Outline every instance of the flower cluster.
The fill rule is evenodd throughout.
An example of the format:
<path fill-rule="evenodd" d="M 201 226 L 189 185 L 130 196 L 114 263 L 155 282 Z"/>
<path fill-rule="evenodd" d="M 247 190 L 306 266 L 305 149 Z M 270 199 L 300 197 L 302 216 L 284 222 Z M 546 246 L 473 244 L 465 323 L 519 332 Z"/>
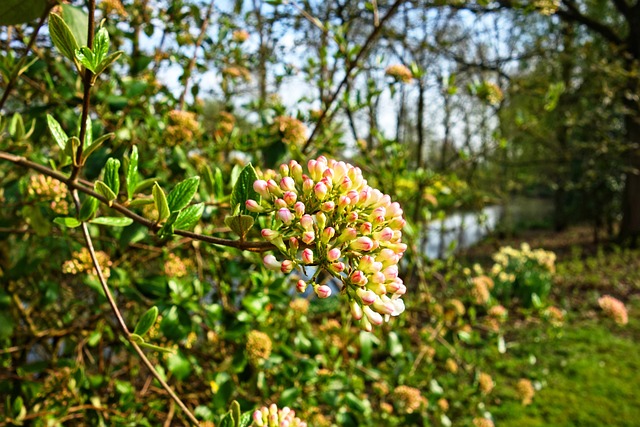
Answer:
<path fill-rule="evenodd" d="M 225 111 L 219 113 L 218 121 L 216 124 L 216 128 L 213 135 L 217 138 L 222 138 L 228 135 L 232 132 L 234 128 L 236 123 L 236 119 L 234 115 Z"/>
<path fill-rule="evenodd" d="M 40 174 L 31 176 L 28 189 L 28 194 L 31 196 L 40 200 L 46 200 L 49 204 L 50 207 L 54 212 L 65 215 L 67 214 L 69 205 L 67 200 L 68 190 L 66 186 L 60 181 L 44 175 Z"/>
<path fill-rule="evenodd" d="M 224 77 L 229 78 L 235 79 L 240 78 L 247 82 L 251 81 L 251 76 L 250 72 L 246 67 L 234 65 L 232 65 L 222 69 L 222 73 Z"/>
<path fill-rule="evenodd" d="M 418 411 L 422 406 L 427 404 L 426 399 L 421 394 L 420 390 L 416 388 L 403 385 L 395 388 L 393 392 L 394 404 L 398 407 L 399 412 L 409 414 Z"/>
<path fill-rule="evenodd" d="M 555 265 L 556 257 L 555 253 L 541 249 L 532 250 L 528 243 L 522 243 L 519 250 L 509 246 L 500 248 L 499 252 L 493 255 L 493 259 L 495 263 L 491 271 L 494 276 L 498 275 L 502 272 L 513 273 L 517 274 L 528 262 L 536 264 L 541 268 L 551 273 L 555 273 Z"/>
<path fill-rule="evenodd" d="M 80 273 L 95 274 L 95 270 L 93 264 L 89 250 L 83 247 L 80 251 L 77 251 L 72 254 L 72 259 L 65 261 L 62 267 L 63 273 L 75 275 Z M 98 263 L 101 267 L 104 277 L 109 279 L 110 273 L 110 267 L 112 263 L 107 254 L 102 251 L 97 251 L 96 256 Z"/>
<path fill-rule="evenodd" d="M 187 275 L 189 271 L 189 269 L 194 267 L 190 259 L 184 260 L 172 253 L 170 253 L 167 260 L 165 261 L 164 268 L 165 275 L 169 277 L 181 278 Z"/>
<path fill-rule="evenodd" d="M 528 405 L 532 403 L 533 398 L 535 394 L 535 390 L 533 385 L 531 381 L 523 378 L 524 379 L 520 379 L 516 385 L 516 391 L 523 405 Z"/>
<path fill-rule="evenodd" d="M 238 29 L 240 30 L 235 30 L 232 35 L 233 42 L 234 41 L 239 43 L 243 43 L 248 40 L 250 36 L 249 32 L 243 29 Z"/>
<path fill-rule="evenodd" d="M 490 394 L 493 389 L 495 385 L 492 378 L 489 374 L 481 372 L 478 376 L 478 383 L 480 391 L 484 394 Z"/>
<path fill-rule="evenodd" d="M 280 409 L 279 410 L 276 404 L 272 404 L 268 407 L 263 407 L 253 413 L 253 426 L 262 427 L 306 427 L 307 423 L 295 416 L 295 411 L 294 411 L 287 407 Z"/>
<path fill-rule="evenodd" d="M 477 417 L 473 419 L 473 423 L 474 427 L 494 427 L 494 425 L 493 421 L 487 418 L 481 417 Z"/>
<path fill-rule="evenodd" d="M 166 141 L 169 146 L 174 146 L 190 142 L 200 133 L 200 127 L 195 114 L 196 113 L 179 110 L 173 110 L 168 113 L 168 125 L 166 129 L 166 133 L 167 137 Z"/>
<path fill-rule="evenodd" d="M 274 255 L 268 255 L 262 260 L 267 268 L 289 274 L 295 267 L 318 266 L 311 283 L 318 298 L 327 298 L 332 292 L 328 285 L 315 283 L 320 272 L 325 271 L 343 284 L 343 293 L 347 295 L 353 316 L 364 330 L 371 331 L 373 325 L 380 325 L 391 316 L 396 316 L 404 312 L 404 303 L 400 298 L 407 290 L 398 274 L 398 263 L 408 246 L 400 241 L 404 224 L 403 212 L 398 203 L 392 202 L 389 196 L 367 185 L 359 168 L 322 157 L 308 162 L 308 175 L 304 173 L 302 166 L 295 161 L 281 165 L 279 174 L 268 180 L 259 179 L 252 185 L 263 201 L 247 200 L 246 206 L 249 211 L 270 213 L 273 217 L 272 229 L 262 229 L 262 236 L 276 246 L 286 259 L 280 263 Z M 299 292 L 304 292 L 309 284 L 300 279 L 295 286 Z"/>
<path fill-rule="evenodd" d="M 400 64 L 394 64 L 387 67 L 385 71 L 385 75 L 392 77 L 397 81 L 404 83 L 410 83 L 414 78 L 411 70 L 404 65 Z"/>
<path fill-rule="evenodd" d="M 601 308 L 607 316 L 611 317 L 617 324 L 622 325 L 626 325 L 628 322 L 628 315 L 627 310 L 623 302 L 609 295 L 605 295 L 598 299 L 598 303 Z"/>
<path fill-rule="evenodd" d="M 280 134 L 282 141 L 286 144 L 296 146 L 301 146 L 306 141 L 307 127 L 299 120 L 293 117 L 287 116 L 279 116 L 274 119 L 273 128 L 275 132 Z"/>
<path fill-rule="evenodd" d="M 267 359 L 268 359 L 271 354 L 272 348 L 272 342 L 270 338 L 267 334 L 253 329 L 247 336 L 246 349 L 249 360 L 255 366 L 259 365 Z"/>
<path fill-rule="evenodd" d="M 533 3 L 534 8 L 541 14 L 548 16 L 552 15 L 556 13 L 560 5 L 560 0 L 534 0 Z"/>

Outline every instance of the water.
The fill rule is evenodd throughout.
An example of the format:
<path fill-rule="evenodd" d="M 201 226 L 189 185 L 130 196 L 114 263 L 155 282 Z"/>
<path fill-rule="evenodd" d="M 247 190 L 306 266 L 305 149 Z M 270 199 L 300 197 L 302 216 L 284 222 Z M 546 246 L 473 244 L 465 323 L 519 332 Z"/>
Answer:
<path fill-rule="evenodd" d="M 450 215 L 441 220 L 432 221 L 428 226 L 426 236 L 422 239 L 421 246 L 423 252 L 430 258 L 443 258 L 454 252 L 471 246 L 479 241 L 494 230 L 499 223 L 504 209 L 502 206 L 495 205 L 486 207 L 478 212 L 457 212 Z"/>

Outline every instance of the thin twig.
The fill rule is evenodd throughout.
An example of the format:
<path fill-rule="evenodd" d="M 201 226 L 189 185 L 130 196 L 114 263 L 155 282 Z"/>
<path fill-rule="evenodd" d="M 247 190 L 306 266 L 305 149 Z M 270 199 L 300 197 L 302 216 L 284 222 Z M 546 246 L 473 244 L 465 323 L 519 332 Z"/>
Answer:
<path fill-rule="evenodd" d="M 196 42 L 193 55 L 184 74 L 185 78 L 184 88 L 179 99 L 179 105 L 178 109 L 183 111 L 186 98 L 186 95 L 188 91 L 189 83 L 192 71 L 196 63 L 197 57 L 197 53 L 202 44 L 203 43 L 210 20 L 210 15 L 211 15 L 215 0 L 211 0 L 210 2 L 200 29 L 200 34 Z"/>
<path fill-rule="evenodd" d="M 405 0 L 396 0 L 392 5 L 384 16 L 374 28 L 359 51 L 354 60 L 349 62 L 344 77 L 336 89 L 331 95 L 323 109 L 311 134 L 303 146 L 302 151 L 307 152 L 311 144 L 319 132 L 324 120 L 329 116 L 334 114 L 330 111 L 333 105 L 340 93 L 351 77 L 353 71 L 368 51 L 370 46 L 377 37 L 384 25 L 395 13 L 399 7 Z"/>
<path fill-rule="evenodd" d="M 0 101 L 0 111 L 1 111 L 18 77 L 21 70 L 25 63 L 29 53 L 33 47 L 35 43 L 38 34 L 45 21 L 52 6 L 46 6 L 45 9 L 36 26 L 27 45 L 26 50 L 24 54 L 16 66 L 8 82 L 4 92 Z"/>

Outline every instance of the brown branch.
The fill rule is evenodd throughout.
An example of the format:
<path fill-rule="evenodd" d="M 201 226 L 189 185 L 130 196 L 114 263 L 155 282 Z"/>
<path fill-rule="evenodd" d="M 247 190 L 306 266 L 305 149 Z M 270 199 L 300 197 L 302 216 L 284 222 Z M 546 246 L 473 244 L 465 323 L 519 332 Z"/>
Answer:
<path fill-rule="evenodd" d="M 53 5 L 48 5 L 45 9 L 36 26 L 27 45 L 26 50 L 24 54 L 16 66 L 8 82 L 4 92 L 0 101 L 0 111 L 1 111 L 19 75 L 20 71 L 24 65 L 26 61 L 28 54 L 34 46 L 37 36 L 46 19 L 48 15 L 49 11 Z"/>
<path fill-rule="evenodd" d="M 189 64 L 185 72 L 185 80 L 184 89 L 179 99 L 179 104 L 178 109 L 183 111 L 189 84 L 189 82 L 193 68 L 194 68 L 197 58 L 197 53 L 203 42 L 209 24 L 210 18 L 214 4 L 215 0 L 211 0 L 210 2 L 200 29 L 200 33 L 195 45 L 194 52 Z"/>
<path fill-rule="evenodd" d="M 79 191 L 97 199 L 104 204 L 109 206 L 109 202 L 106 198 L 79 182 L 75 181 L 63 174 L 41 165 L 30 161 L 23 157 L 0 151 L 0 159 L 6 160 L 18 165 L 37 171 L 45 175 L 56 179 L 66 184 L 70 189 Z M 255 252 L 263 252 L 269 250 L 276 249 L 270 242 L 255 242 L 234 240 L 214 237 L 184 230 L 175 230 L 174 234 L 208 243 Z M 155 232 L 162 228 L 159 224 L 143 217 L 130 210 L 125 206 L 116 202 L 112 202 L 110 208 L 116 211 Z"/>
<path fill-rule="evenodd" d="M 396 0 L 389 9 L 379 23 L 369 35 L 353 61 L 349 62 L 345 75 L 334 92 L 331 95 L 322 111 L 312 132 L 302 148 L 303 153 L 307 152 L 312 142 L 319 132 L 326 117 L 334 115 L 330 111 L 340 93 L 351 77 L 352 73 L 369 49 L 374 40 L 376 39 L 384 25 L 395 13 L 399 7 L 405 0 Z"/>

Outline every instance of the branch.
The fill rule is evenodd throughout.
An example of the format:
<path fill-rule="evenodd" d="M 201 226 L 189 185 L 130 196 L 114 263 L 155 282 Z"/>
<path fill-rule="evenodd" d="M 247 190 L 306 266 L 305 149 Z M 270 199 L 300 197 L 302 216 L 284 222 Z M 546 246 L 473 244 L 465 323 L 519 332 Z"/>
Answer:
<path fill-rule="evenodd" d="M 28 43 L 24 54 L 16 66 L 8 82 L 4 92 L 0 101 L 0 111 L 1 111 L 18 77 L 23 66 L 26 61 L 28 54 L 34 46 L 37 36 L 46 19 L 48 15 L 49 11 L 53 5 L 46 7 L 35 28 Z"/>
<path fill-rule="evenodd" d="M 82 222 L 81 226 L 83 235 L 99 280 L 104 293 L 123 333 L 145 365 L 150 371 L 153 376 L 162 386 L 183 411 L 194 426 L 200 425 L 198 420 L 161 376 L 136 342 L 132 340 L 132 335 L 127 326 L 108 285 L 98 261 L 90 234 L 86 222 Z M 80 206 L 80 202 L 77 189 L 74 189 L 72 193 L 75 205 L 78 210 Z"/>
<path fill-rule="evenodd" d="M 109 206 L 109 201 L 101 195 L 79 182 L 75 181 L 63 174 L 41 165 L 30 161 L 23 157 L 0 151 L 0 159 L 8 161 L 20 166 L 34 170 L 58 180 L 66 184 L 70 189 L 79 191 L 97 199 L 105 205 Z M 256 252 L 263 252 L 269 250 L 276 249 L 270 242 L 254 242 L 234 240 L 214 237 L 184 230 L 175 230 L 174 234 L 209 243 L 229 247 Z M 128 209 L 126 206 L 116 202 L 113 202 L 110 207 L 127 217 L 155 232 L 162 227 L 157 223 L 149 220 Z"/>
<path fill-rule="evenodd" d="M 341 91 L 351 77 L 351 74 L 368 51 L 370 46 L 377 37 L 384 25 L 395 13 L 399 7 L 405 0 L 396 0 L 384 16 L 370 34 L 361 48 L 353 61 L 348 64 L 344 77 L 334 92 L 333 92 L 321 114 L 311 134 L 302 148 L 302 153 L 306 152 L 317 135 L 326 117 L 334 114 L 329 112 L 330 111 Z"/>
<path fill-rule="evenodd" d="M 561 3 L 566 6 L 567 10 L 561 9 L 557 10 L 556 14 L 567 21 L 580 23 L 599 34 L 612 43 L 619 46 L 625 43 L 623 39 L 618 36 L 611 28 L 592 18 L 585 15 L 580 12 L 576 4 L 571 0 L 565 0 Z"/>

